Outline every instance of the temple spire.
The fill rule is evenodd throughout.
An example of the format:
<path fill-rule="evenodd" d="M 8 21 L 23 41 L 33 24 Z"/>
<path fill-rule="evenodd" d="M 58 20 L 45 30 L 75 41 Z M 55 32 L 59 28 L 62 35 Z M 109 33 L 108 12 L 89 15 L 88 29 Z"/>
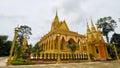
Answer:
<path fill-rule="evenodd" d="M 51 30 L 52 30 L 56 29 L 59 23 L 58 13 L 56 9 L 56 14 L 52 24 Z"/>
<path fill-rule="evenodd" d="M 91 29 L 92 31 L 96 31 L 95 26 L 94 26 L 92 18 L 90 16 L 91 20 L 91 24 L 92 28 Z"/>
<path fill-rule="evenodd" d="M 90 29 L 88 23 L 87 21 L 87 23 L 87 33 L 90 33 Z"/>
<path fill-rule="evenodd" d="M 56 16 L 58 16 L 58 13 L 56 9 Z"/>
<path fill-rule="evenodd" d="M 56 15 L 54 19 L 54 22 L 59 23 L 58 13 L 56 9 Z"/>

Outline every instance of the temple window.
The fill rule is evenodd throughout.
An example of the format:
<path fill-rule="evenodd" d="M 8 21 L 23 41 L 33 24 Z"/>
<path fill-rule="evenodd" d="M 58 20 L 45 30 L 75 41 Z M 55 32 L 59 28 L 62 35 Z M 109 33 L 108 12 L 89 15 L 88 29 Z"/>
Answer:
<path fill-rule="evenodd" d="M 98 46 L 96 46 L 96 53 L 99 53 Z"/>

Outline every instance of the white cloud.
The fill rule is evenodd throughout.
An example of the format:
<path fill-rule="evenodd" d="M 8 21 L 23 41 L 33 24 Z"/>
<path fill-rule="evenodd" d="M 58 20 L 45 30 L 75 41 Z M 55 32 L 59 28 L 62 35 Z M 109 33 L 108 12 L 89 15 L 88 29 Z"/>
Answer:
<path fill-rule="evenodd" d="M 118 26 L 120 26 L 118 21 L 120 9 L 119 10 L 120 3 L 119 5 L 120 1 L 118 0 L 0 0 L 0 34 L 4 34 L 9 36 L 9 39 L 13 39 L 14 28 L 18 25 L 27 25 L 31 27 L 32 28 L 32 32 L 33 34 L 29 40 L 29 43 L 31 43 L 35 44 L 42 36 L 50 31 L 51 25 L 55 15 L 56 9 L 58 10 L 58 13 L 60 20 L 64 20 L 65 19 L 67 23 L 69 28 L 73 31 L 78 32 L 81 34 L 85 34 L 86 32 L 86 18 L 90 23 L 90 17 L 91 15 L 93 19 L 95 23 L 96 22 L 98 18 L 107 16 L 111 16 L 118 22 Z M 120 27 L 116 28 L 116 32 L 120 33 L 119 32 L 120 28 Z"/>

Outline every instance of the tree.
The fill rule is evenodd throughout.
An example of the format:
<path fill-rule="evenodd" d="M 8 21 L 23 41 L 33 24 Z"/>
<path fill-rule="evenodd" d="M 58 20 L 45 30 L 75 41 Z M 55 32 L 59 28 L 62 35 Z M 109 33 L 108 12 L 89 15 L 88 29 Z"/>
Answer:
<path fill-rule="evenodd" d="M 30 56 L 30 55 L 32 52 L 32 47 L 33 49 L 32 44 L 30 44 L 26 46 L 28 47 L 28 48 L 26 52 L 26 56 Z"/>
<path fill-rule="evenodd" d="M 69 43 L 67 44 L 67 48 L 69 48 L 71 50 L 72 54 L 72 59 L 75 57 L 73 56 L 75 51 L 76 51 L 77 47 L 75 44 Z"/>
<path fill-rule="evenodd" d="M 105 36 L 106 36 L 106 39 L 108 43 L 109 41 L 109 37 L 108 36 L 109 32 L 114 31 L 115 27 L 117 26 L 116 21 L 111 18 L 113 17 L 108 16 L 110 17 L 106 17 L 98 19 L 96 26 L 97 24 L 99 29 L 100 28 L 101 33 Z"/>
<path fill-rule="evenodd" d="M 112 36 L 110 43 L 113 44 L 113 41 L 115 43 L 117 50 L 117 51 L 120 55 L 120 34 L 114 33 Z"/>
<path fill-rule="evenodd" d="M 19 58 L 23 57 L 22 56 L 21 53 L 22 55 L 22 49 L 20 48 L 22 48 L 20 44 L 16 43 L 15 42 L 14 53 L 14 59 Z"/>
<path fill-rule="evenodd" d="M 14 50 L 15 55 L 14 53 L 16 59 L 17 58 L 22 58 L 20 57 L 24 58 L 24 57 L 29 55 L 29 52 L 28 54 L 30 47 L 29 48 L 28 43 L 27 39 L 31 38 L 30 37 L 31 34 L 32 36 L 31 29 L 29 26 L 23 25 L 25 26 L 20 26 L 17 34 L 17 37 Z"/>
<path fill-rule="evenodd" d="M 32 36 L 31 30 L 32 30 L 29 26 L 25 25 L 24 26 L 20 26 L 19 31 L 17 35 L 17 39 L 18 37 L 20 41 L 20 45 L 24 44 L 23 43 L 23 39 L 26 37 L 28 40 L 30 37 L 31 34 Z"/>
<path fill-rule="evenodd" d="M 10 48 L 12 41 L 8 41 L 7 38 L 8 40 L 8 36 L 4 35 L 0 35 L 0 56 L 8 56 L 9 54 Z"/>
<path fill-rule="evenodd" d="M 36 54 L 36 56 L 37 58 L 39 54 L 40 56 L 40 52 L 44 51 L 43 48 L 44 44 L 40 45 L 40 46 L 37 44 L 36 43 L 32 50 L 32 52 Z"/>
<path fill-rule="evenodd" d="M 120 47 L 120 34 L 114 33 L 112 36 L 110 43 L 114 43 L 113 42 L 117 44 L 118 47 Z"/>

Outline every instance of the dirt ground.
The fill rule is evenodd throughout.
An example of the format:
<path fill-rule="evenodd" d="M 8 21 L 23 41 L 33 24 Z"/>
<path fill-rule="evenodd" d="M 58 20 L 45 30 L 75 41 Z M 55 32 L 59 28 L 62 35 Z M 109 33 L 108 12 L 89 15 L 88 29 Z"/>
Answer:
<path fill-rule="evenodd" d="M 74 63 L 67 63 L 53 64 L 44 64 L 30 65 L 15 65 L 17 66 L 11 65 L 7 66 L 5 63 L 7 60 L 7 58 L 3 58 L 1 59 L 0 57 L 0 68 L 120 68 L 120 61 L 102 61 L 92 62 L 88 62 Z"/>

